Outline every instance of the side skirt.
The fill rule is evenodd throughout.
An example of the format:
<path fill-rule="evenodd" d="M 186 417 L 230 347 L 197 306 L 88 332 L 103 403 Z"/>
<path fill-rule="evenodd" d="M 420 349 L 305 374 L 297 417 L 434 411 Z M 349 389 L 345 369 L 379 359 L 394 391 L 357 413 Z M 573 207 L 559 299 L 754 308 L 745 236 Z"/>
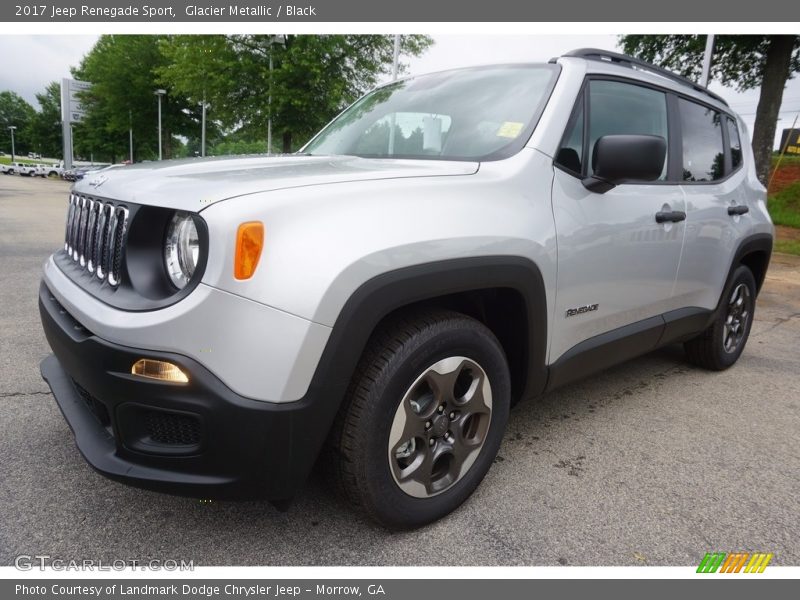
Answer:
<path fill-rule="evenodd" d="M 708 325 L 713 317 L 713 311 L 695 307 L 680 309 L 624 326 L 588 339 L 571 348 L 549 367 L 548 381 L 546 390 L 550 391 L 557 388 L 672 343 L 688 340 L 703 331 Z"/>

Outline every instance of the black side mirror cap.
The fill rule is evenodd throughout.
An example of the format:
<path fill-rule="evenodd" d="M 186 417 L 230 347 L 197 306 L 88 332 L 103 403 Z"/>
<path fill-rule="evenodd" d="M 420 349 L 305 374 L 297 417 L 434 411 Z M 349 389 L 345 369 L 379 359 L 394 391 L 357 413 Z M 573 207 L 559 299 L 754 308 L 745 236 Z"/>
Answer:
<path fill-rule="evenodd" d="M 596 193 L 604 193 L 623 181 L 655 181 L 661 176 L 667 151 L 667 143 L 663 137 L 651 135 L 607 135 L 599 138 L 595 143 L 592 162 L 594 174 L 584 179 L 583 184 L 587 189 Z"/>

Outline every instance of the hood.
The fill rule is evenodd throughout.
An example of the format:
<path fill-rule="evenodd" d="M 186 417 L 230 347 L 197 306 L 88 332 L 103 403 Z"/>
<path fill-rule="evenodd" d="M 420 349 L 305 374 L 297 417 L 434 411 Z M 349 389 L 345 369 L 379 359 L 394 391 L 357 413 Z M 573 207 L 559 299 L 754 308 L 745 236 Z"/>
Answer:
<path fill-rule="evenodd" d="M 371 159 L 348 156 L 307 156 L 289 155 L 274 157 L 246 157 L 174 160 L 111 167 L 90 173 L 73 187 L 76 192 L 117 201 L 168 207 L 181 210 L 198 211 L 222 200 L 249 194 L 307 186 L 398 178 L 467 175 L 477 172 L 480 163 L 455 161 L 388 159 Z"/>

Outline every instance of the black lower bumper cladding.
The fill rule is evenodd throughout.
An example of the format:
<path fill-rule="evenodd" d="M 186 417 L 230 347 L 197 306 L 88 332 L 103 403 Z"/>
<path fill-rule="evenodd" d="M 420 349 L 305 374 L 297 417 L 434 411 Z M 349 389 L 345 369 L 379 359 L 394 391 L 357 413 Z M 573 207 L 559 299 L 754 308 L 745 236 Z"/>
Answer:
<path fill-rule="evenodd" d="M 73 318 L 42 283 L 38 302 L 44 331 L 54 354 L 42 360 L 41 371 L 73 433 L 79 451 L 93 468 L 107 477 L 142 488 L 201 498 L 265 498 L 284 504 L 292 498 L 305 480 L 312 467 L 327 432 L 327 424 L 314 419 L 314 402 L 307 397 L 292 403 L 271 403 L 244 398 L 231 390 L 200 364 L 186 356 L 141 350 L 114 344 L 95 336 Z M 188 384 L 160 382 L 131 375 L 131 365 L 142 357 L 174 362 L 189 376 Z"/>

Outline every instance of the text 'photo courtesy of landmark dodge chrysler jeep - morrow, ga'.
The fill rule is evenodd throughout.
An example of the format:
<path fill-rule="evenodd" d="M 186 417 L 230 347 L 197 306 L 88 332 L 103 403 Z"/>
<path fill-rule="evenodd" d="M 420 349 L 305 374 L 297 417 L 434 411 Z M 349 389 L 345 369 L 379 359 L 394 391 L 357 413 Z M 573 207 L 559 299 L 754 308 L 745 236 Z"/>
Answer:
<path fill-rule="evenodd" d="M 65 244 L 46 261 L 39 299 L 42 323 L 53 352 L 40 366 L 87 462 L 104 476 L 144 488 L 203 498 L 264 498 L 287 507 L 319 458 L 348 501 L 389 528 L 411 528 L 441 518 L 469 498 L 489 469 L 501 443 L 511 405 L 669 343 L 683 342 L 689 362 L 718 371 L 733 365 L 744 350 L 772 249 L 773 230 L 743 123 L 718 96 L 674 74 L 618 54 L 581 49 L 543 64 L 513 64 L 460 69 L 394 81 L 372 91 L 345 110 L 295 155 L 157 162 L 98 172 L 75 184 L 69 196 Z"/>

